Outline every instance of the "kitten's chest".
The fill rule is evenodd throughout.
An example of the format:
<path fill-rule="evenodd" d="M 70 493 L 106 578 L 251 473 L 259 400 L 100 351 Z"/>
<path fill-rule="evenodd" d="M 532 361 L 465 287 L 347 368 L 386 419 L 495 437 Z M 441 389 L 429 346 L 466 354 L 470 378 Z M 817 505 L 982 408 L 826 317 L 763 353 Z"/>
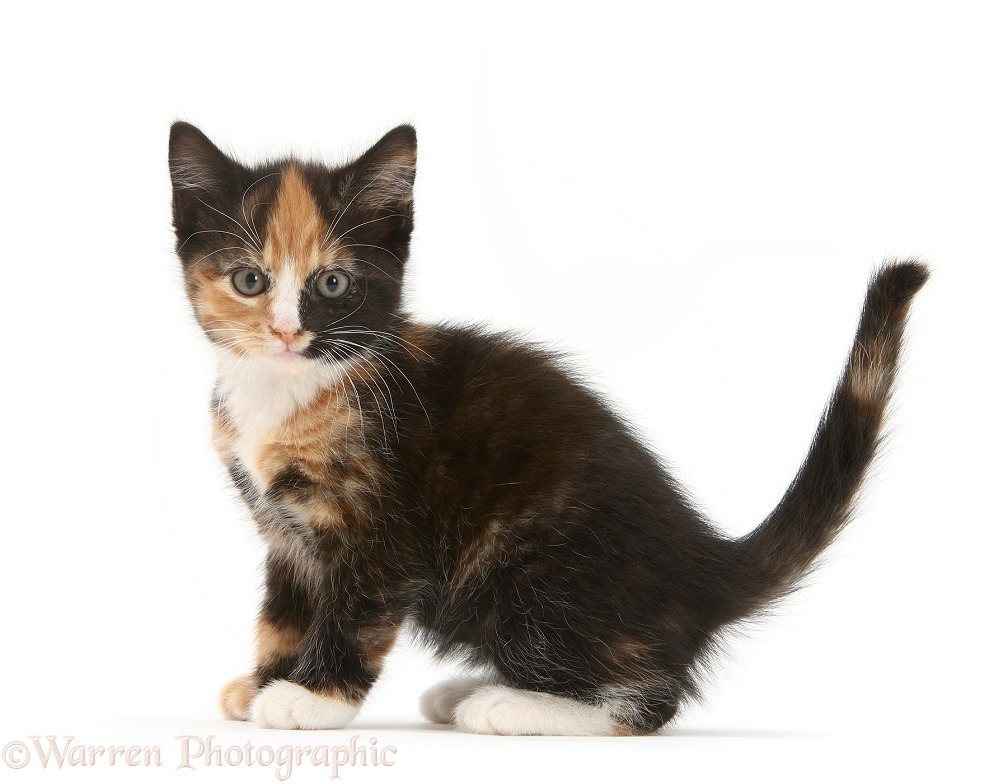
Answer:
<path fill-rule="evenodd" d="M 352 444 L 353 413 L 335 386 L 317 377 L 278 377 L 264 374 L 252 375 L 237 384 L 220 382 L 214 407 L 214 440 L 216 448 L 226 465 L 234 464 L 250 481 L 257 494 L 264 496 L 282 475 L 294 470 L 315 481 L 323 482 L 331 464 L 341 457 L 338 453 Z"/>
<path fill-rule="evenodd" d="M 367 447 L 361 411 L 350 405 L 340 384 L 319 384 L 315 388 L 283 386 L 256 387 L 244 384 L 237 388 L 220 388 L 214 430 L 215 445 L 268 538 L 292 536 L 309 539 L 319 530 L 336 530 L 357 527 L 370 517 L 371 500 L 379 496 L 382 474 L 380 463 Z"/>

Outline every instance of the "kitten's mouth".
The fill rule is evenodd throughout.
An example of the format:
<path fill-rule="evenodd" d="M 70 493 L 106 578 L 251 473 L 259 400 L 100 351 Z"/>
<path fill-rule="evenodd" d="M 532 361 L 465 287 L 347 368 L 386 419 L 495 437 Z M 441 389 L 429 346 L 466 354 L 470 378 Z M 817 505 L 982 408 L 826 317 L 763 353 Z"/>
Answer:
<path fill-rule="evenodd" d="M 288 345 L 283 343 L 281 346 L 272 344 L 267 352 L 268 357 L 283 363 L 288 362 L 292 362 L 297 359 L 306 359 L 303 351 L 305 347 L 299 348 Z"/>

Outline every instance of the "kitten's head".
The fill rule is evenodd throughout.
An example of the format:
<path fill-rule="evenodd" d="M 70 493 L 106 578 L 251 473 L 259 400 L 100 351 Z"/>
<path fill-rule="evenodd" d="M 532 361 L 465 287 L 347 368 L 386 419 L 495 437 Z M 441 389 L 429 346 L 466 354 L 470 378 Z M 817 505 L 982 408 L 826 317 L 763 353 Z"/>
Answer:
<path fill-rule="evenodd" d="M 177 251 L 184 270 L 187 291 L 200 325 L 212 341 L 229 352 L 293 370 L 318 362 L 345 362 L 380 339 L 392 327 L 401 298 L 401 284 L 412 228 L 412 195 L 416 158 L 415 129 L 404 125 L 391 131 L 353 163 L 333 169 L 292 159 L 251 168 L 230 159 L 193 125 L 178 121 L 171 128 L 169 154 Z"/>

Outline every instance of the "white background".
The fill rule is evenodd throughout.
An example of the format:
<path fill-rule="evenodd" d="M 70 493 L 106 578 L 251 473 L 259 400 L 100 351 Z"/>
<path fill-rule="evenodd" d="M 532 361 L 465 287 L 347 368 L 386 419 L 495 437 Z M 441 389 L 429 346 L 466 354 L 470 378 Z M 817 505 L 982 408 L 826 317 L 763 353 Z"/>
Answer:
<path fill-rule="evenodd" d="M 274 768 L 180 770 L 177 734 L 218 735 L 222 744 L 339 744 L 356 732 L 397 748 L 395 767 L 345 770 L 348 781 L 742 780 L 785 781 L 987 780 L 998 774 L 1000 509 L 999 324 L 1003 158 L 1001 22 L 996 4 L 852 3 L 521 4 L 205 3 L 59 3 L 5 10 L 0 55 L 4 76 L 2 142 L 3 395 L 0 745 L 36 734 L 75 735 L 81 744 L 162 746 L 162 768 L 67 768 L 45 780 L 276 781 Z M 339 163 L 403 120 L 419 129 L 417 222 L 408 282 L 411 305 L 423 319 L 481 320 L 563 347 L 639 428 L 725 530 L 742 535 L 768 512 L 792 478 L 850 342 L 867 276 L 884 256 L 920 255 L 935 273 L 916 301 L 889 440 L 857 520 L 806 588 L 770 619 L 733 635 L 701 705 L 690 706 L 665 736 L 618 740 L 477 738 L 421 723 L 416 696 L 452 669 L 403 644 L 355 729 L 328 733 L 267 732 L 217 719 L 217 689 L 248 667 L 262 553 L 209 448 L 206 405 L 213 363 L 187 308 L 172 250 L 166 148 L 169 122 L 187 118 L 243 159 L 296 152 Z M 303 764 L 292 781 L 326 781 L 330 771 Z M 25 782 L 44 775 L 35 759 L 10 779 Z"/>

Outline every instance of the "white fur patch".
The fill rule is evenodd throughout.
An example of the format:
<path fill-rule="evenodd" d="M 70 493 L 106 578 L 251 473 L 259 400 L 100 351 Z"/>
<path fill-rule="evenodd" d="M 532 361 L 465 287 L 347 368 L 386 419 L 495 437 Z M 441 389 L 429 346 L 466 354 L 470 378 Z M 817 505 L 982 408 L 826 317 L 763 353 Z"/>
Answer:
<path fill-rule="evenodd" d="M 608 736 L 614 733 L 614 724 L 606 707 L 587 705 L 578 701 L 554 695 L 494 685 L 479 687 L 455 707 L 455 723 L 459 729 L 477 734 L 526 735 Z"/>
<path fill-rule="evenodd" d="M 287 260 L 282 266 L 277 278 L 271 306 L 273 318 L 273 328 L 279 331 L 295 333 L 301 329 L 299 314 L 299 304 L 301 285 L 295 274 L 292 262 Z"/>
<path fill-rule="evenodd" d="M 218 362 L 218 392 L 221 397 L 228 421 L 237 429 L 236 456 L 255 481 L 259 492 L 266 489 L 265 479 L 258 469 L 258 456 L 261 445 L 299 409 L 311 404 L 320 390 L 336 383 L 342 372 L 336 365 L 305 358 L 271 361 L 261 358 L 241 357 L 225 349 L 219 349 L 217 354 Z"/>
<path fill-rule="evenodd" d="M 261 727 L 281 729 L 303 729 L 310 730 L 343 728 L 357 715 L 359 708 L 341 699 L 319 695 L 300 685 L 281 679 L 264 688 L 252 702 L 251 713 L 254 722 Z"/>
<path fill-rule="evenodd" d="M 452 724 L 455 720 L 455 711 L 458 704 L 480 687 L 489 684 L 486 680 L 479 678 L 461 678 L 440 683 L 424 692 L 421 696 L 419 702 L 419 710 L 425 718 L 434 723 L 445 724 Z"/>

